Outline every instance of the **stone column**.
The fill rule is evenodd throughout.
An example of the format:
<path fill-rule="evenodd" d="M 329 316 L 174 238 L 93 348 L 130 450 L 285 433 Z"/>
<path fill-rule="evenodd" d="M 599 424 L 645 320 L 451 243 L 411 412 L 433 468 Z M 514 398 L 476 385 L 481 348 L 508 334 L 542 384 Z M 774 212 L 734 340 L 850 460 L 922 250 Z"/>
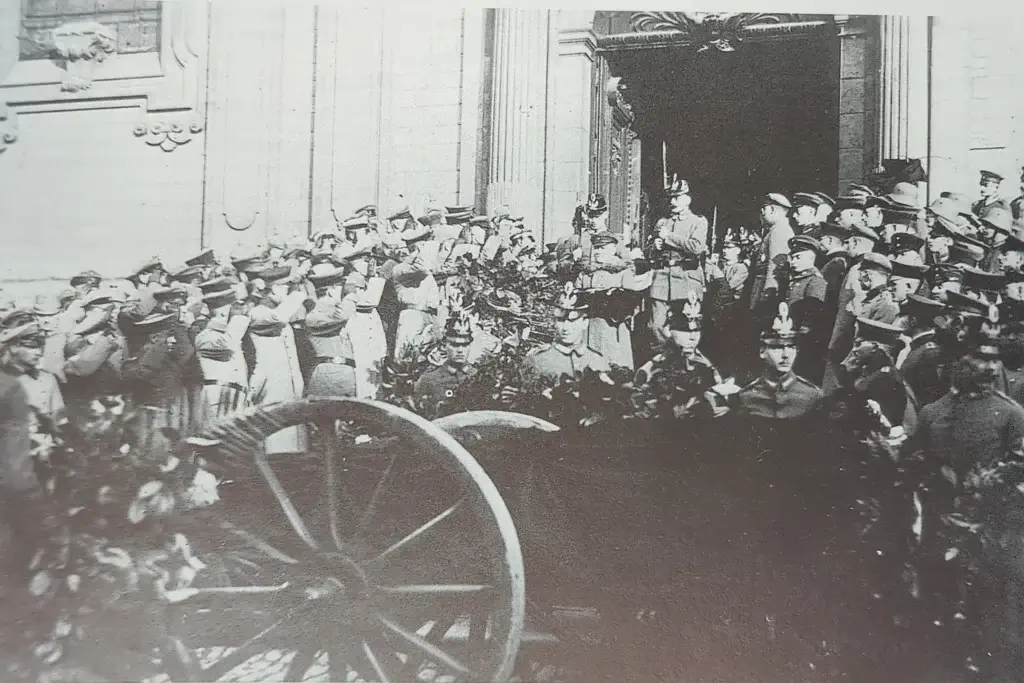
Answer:
<path fill-rule="evenodd" d="M 879 116 L 878 147 L 879 161 L 891 158 L 918 158 L 926 161 L 928 154 L 929 120 L 928 109 L 929 50 L 928 43 L 928 16 L 895 16 L 887 15 L 880 17 L 880 47 Z M 923 186 L 921 196 L 924 199 Z"/>
<path fill-rule="evenodd" d="M 497 9 L 495 13 L 493 76 L 491 116 L 490 162 L 488 172 L 487 209 L 490 214 L 501 206 L 507 206 L 513 214 L 522 215 L 527 226 L 540 236 L 543 224 L 545 172 L 545 144 L 549 34 L 548 12 L 544 10 L 516 9 Z"/>

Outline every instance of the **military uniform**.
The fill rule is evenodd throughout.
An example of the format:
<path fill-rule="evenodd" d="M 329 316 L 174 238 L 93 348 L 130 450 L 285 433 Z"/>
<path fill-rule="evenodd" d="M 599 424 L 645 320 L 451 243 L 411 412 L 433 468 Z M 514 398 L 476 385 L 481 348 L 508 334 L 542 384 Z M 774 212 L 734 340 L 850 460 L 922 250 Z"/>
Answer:
<path fill-rule="evenodd" d="M 457 388 L 473 378 L 477 371 L 473 366 L 468 364 L 460 368 L 447 364 L 427 371 L 415 383 L 415 394 L 416 398 L 425 397 L 433 405 L 450 397 Z"/>
<path fill-rule="evenodd" d="M 523 370 L 525 375 L 559 379 L 562 375 L 574 376 L 578 373 L 588 369 L 599 372 L 606 372 L 610 370 L 610 365 L 605 357 L 598 352 L 583 344 L 572 347 L 566 347 L 560 344 L 549 344 L 534 350 L 527 355 L 523 362 Z"/>
<path fill-rule="evenodd" d="M 218 317 L 209 322 L 205 328 L 197 334 L 194 343 L 203 375 L 203 421 L 209 422 L 237 412 L 248 405 L 248 368 L 242 349 L 242 343 L 250 323 L 249 316 L 236 314 L 229 317 Z"/>
<path fill-rule="evenodd" d="M 948 390 L 942 372 L 945 359 L 941 349 L 936 340 L 936 330 L 927 330 L 909 338 L 904 338 L 906 346 L 896 357 L 896 367 L 901 373 L 922 406 L 936 401 Z"/>
<path fill-rule="evenodd" d="M 722 378 L 716 367 L 698 350 L 691 357 L 686 357 L 676 351 L 658 354 L 638 369 L 635 375 L 633 384 L 644 391 L 645 397 L 655 401 L 653 408 L 656 417 L 668 418 L 692 414 L 708 413 L 714 404 L 707 394 L 713 387 L 722 383 Z"/>
<path fill-rule="evenodd" d="M 1020 454 L 1024 440 L 1024 408 L 1000 391 L 991 390 L 977 394 L 963 394 L 950 391 L 938 400 L 923 408 L 919 417 L 917 444 L 928 456 L 954 468 L 961 475 L 976 465 L 989 465 L 1014 453 Z"/>
<path fill-rule="evenodd" d="M 742 388 L 737 395 L 738 413 L 747 416 L 781 419 L 789 419 L 802 417 L 814 411 L 820 406 L 823 396 L 822 390 L 810 382 L 791 372 L 779 380 L 774 380 L 763 376 Z"/>
<path fill-rule="evenodd" d="M 812 298 L 824 302 L 827 290 L 827 282 L 817 268 L 812 269 L 790 276 L 785 300 L 792 306 L 796 302 L 806 298 Z"/>
<path fill-rule="evenodd" d="M 347 296 L 340 301 L 329 297 L 321 298 L 307 317 L 307 328 L 310 343 L 314 351 L 313 370 L 305 390 L 305 396 L 345 396 L 352 397 L 356 395 L 356 362 L 346 323 L 355 313 L 355 300 Z"/>
<path fill-rule="evenodd" d="M 753 262 L 753 279 L 751 295 L 751 309 L 755 311 L 761 306 L 768 302 L 767 293 L 771 290 L 777 290 L 779 285 L 778 278 L 778 268 L 783 267 L 789 251 L 788 243 L 795 235 L 792 226 L 787 221 L 770 227 L 759 246 Z"/>
<path fill-rule="evenodd" d="M 142 407 L 141 437 L 145 447 L 155 449 L 166 442 L 161 428 L 171 428 L 183 436 L 192 433 L 201 414 L 199 410 L 201 375 L 194 348 L 185 328 L 176 321 L 172 312 L 147 317 L 138 323 L 138 331 L 145 331 L 147 336 L 139 348 L 126 359 L 122 368 L 122 377 L 129 392 L 137 404 Z"/>

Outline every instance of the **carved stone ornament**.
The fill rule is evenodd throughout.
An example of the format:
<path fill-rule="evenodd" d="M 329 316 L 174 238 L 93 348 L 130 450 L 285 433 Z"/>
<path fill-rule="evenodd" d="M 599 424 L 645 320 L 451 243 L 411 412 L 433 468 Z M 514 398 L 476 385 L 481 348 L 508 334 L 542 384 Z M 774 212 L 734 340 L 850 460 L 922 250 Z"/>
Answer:
<path fill-rule="evenodd" d="M 796 14 L 676 12 L 637 12 L 632 15 L 630 22 L 633 29 L 637 32 L 677 32 L 684 35 L 697 52 L 703 52 L 712 48 L 721 52 L 731 52 L 735 50 L 735 46 L 746 38 L 748 33 L 757 33 L 759 29 L 801 22 L 801 16 Z"/>
<path fill-rule="evenodd" d="M 620 77 L 610 77 L 606 84 L 605 92 L 608 102 L 618 114 L 627 120 L 632 120 L 633 116 L 632 106 L 625 100 L 623 94 L 627 87 Z"/>
<path fill-rule="evenodd" d="M 74 93 L 92 87 L 95 65 L 105 60 L 108 55 L 116 51 L 117 38 L 114 30 L 96 22 L 76 22 L 62 25 L 53 31 L 54 50 L 63 61 L 65 76 L 60 90 Z"/>
<path fill-rule="evenodd" d="M 135 136 L 141 138 L 150 146 L 158 147 L 166 152 L 170 152 L 191 141 L 193 136 L 203 131 L 203 125 L 199 119 L 194 119 L 187 121 L 155 121 L 141 122 L 136 125 L 133 132 Z"/>

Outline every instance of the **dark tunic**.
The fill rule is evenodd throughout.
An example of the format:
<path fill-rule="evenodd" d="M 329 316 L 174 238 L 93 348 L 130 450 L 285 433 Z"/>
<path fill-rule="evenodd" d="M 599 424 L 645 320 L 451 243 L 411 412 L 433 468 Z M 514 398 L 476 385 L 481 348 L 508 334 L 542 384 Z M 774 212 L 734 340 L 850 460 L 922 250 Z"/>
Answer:
<path fill-rule="evenodd" d="M 415 397 L 420 398 L 424 397 L 432 404 L 451 398 L 451 394 L 460 386 L 471 379 L 476 373 L 476 369 L 469 364 L 459 369 L 446 363 L 446 365 L 432 369 L 423 374 L 415 384 Z"/>
<path fill-rule="evenodd" d="M 763 376 L 742 388 L 737 395 L 738 407 L 738 415 L 779 419 L 790 419 L 803 417 L 816 410 L 821 404 L 823 396 L 821 389 L 802 377 L 790 372 L 780 382 Z"/>
<path fill-rule="evenodd" d="M 937 401 L 922 408 L 917 435 L 917 445 L 926 455 L 954 468 L 961 476 L 976 465 L 988 465 L 1014 454 L 1020 455 L 1024 438 L 1024 408 L 999 391 L 991 391 L 975 395 L 948 392 Z"/>

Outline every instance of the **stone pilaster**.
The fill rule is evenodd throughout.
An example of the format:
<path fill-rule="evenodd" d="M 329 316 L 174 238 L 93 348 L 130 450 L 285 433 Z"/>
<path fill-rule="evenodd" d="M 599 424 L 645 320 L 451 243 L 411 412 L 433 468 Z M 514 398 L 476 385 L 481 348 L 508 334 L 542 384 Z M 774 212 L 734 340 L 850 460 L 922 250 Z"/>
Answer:
<path fill-rule="evenodd" d="M 487 208 L 489 213 L 502 206 L 508 206 L 513 213 L 523 215 L 527 225 L 540 236 L 543 224 L 545 173 L 545 145 L 549 36 L 549 18 L 546 10 L 514 9 L 497 9 L 495 13 L 491 131 L 488 177 Z"/>
<path fill-rule="evenodd" d="M 929 73 L 928 16 L 899 16 L 887 15 L 880 17 L 880 68 L 878 113 L 878 161 L 891 158 L 918 158 L 924 160 L 928 157 L 929 117 L 929 96 L 928 87 Z"/>

